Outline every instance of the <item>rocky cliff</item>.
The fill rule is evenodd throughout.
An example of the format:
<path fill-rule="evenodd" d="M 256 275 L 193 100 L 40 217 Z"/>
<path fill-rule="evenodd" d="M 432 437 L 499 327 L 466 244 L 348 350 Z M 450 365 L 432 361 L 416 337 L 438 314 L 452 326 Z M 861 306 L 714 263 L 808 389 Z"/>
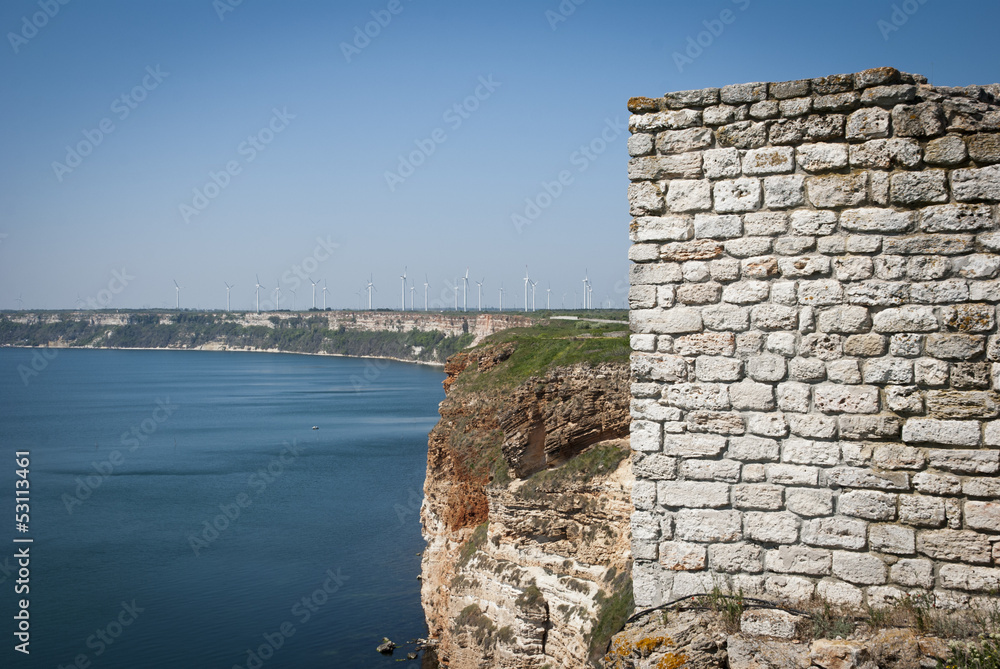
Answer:
<path fill-rule="evenodd" d="M 447 396 L 440 408 L 441 419 L 430 435 L 422 521 L 428 545 L 424 555 L 422 597 L 431 638 L 437 641 L 440 663 L 455 669 L 470 667 L 586 667 L 631 610 L 630 554 L 631 468 L 627 436 L 629 421 L 627 346 L 621 332 L 580 332 L 563 326 L 543 326 L 490 338 L 482 346 L 453 356 L 445 367 Z"/>

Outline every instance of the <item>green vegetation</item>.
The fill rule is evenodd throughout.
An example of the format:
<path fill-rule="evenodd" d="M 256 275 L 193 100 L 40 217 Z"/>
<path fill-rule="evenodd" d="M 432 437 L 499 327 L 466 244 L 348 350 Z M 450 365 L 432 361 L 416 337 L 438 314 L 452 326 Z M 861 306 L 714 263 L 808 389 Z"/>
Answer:
<path fill-rule="evenodd" d="M 525 609 L 534 607 L 544 600 L 543 594 L 534 582 L 529 586 L 516 598 L 515 603 L 520 608 Z"/>
<path fill-rule="evenodd" d="M 490 648 L 495 646 L 497 642 L 497 629 L 495 625 L 476 604 L 470 604 L 463 609 L 455 619 L 454 628 L 456 632 L 463 628 L 467 628 L 470 634 L 476 641 L 478 645 L 484 648 Z"/>
<path fill-rule="evenodd" d="M 633 593 L 632 580 L 627 571 L 613 578 L 609 588 L 610 596 L 603 590 L 598 592 L 595 599 L 599 612 L 591 632 L 588 648 L 590 662 L 595 666 L 601 666 L 600 662 L 613 635 L 620 631 L 635 607 Z"/>
<path fill-rule="evenodd" d="M 515 387 L 533 376 L 542 375 L 550 367 L 584 363 L 597 364 L 607 362 L 627 363 L 630 352 L 627 322 L 615 323 L 597 323 L 585 321 L 543 321 L 529 328 L 514 328 L 497 333 L 486 339 L 481 346 L 500 345 L 513 342 L 514 349 L 510 357 L 483 373 L 470 375 L 456 383 L 456 389 L 471 392 L 493 391 L 498 393 Z"/>
<path fill-rule="evenodd" d="M 460 557 L 455 570 L 459 571 L 466 566 L 471 559 L 484 544 L 487 538 L 489 521 L 487 521 L 478 526 L 470 537 L 460 550 Z"/>
<path fill-rule="evenodd" d="M 96 325 L 88 318 L 47 323 L 25 324 L 13 322 L 7 315 L 0 316 L 0 345 L 27 346 L 43 346 L 59 341 L 75 347 L 96 346 L 119 348 L 194 348 L 215 342 L 229 348 L 265 349 L 304 353 L 322 353 L 369 357 L 382 357 L 431 362 L 442 362 L 471 343 L 475 335 L 467 332 L 460 335 L 446 335 L 442 332 L 412 330 L 408 332 L 352 330 L 344 328 L 330 329 L 327 316 L 307 315 L 284 318 L 273 316 L 268 319 L 274 327 L 246 326 L 234 321 L 232 315 L 200 312 L 180 312 L 172 314 L 172 322 L 162 324 L 160 313 L 137 312 L 124 315 L 125 325 Z"/>
<path fill-rule="evenodd" d="M 559 467 L 540 471 L 532 475 L 516 492 L 522 499 L 535 499 L 542 494 L 564 490 L 569 484 L 586 482 L 597 476 L 608 474 L 614 471 L 622 460 L 629 455 L 629 450 L 617 442 L 604 442 L 589 448 Z"/>

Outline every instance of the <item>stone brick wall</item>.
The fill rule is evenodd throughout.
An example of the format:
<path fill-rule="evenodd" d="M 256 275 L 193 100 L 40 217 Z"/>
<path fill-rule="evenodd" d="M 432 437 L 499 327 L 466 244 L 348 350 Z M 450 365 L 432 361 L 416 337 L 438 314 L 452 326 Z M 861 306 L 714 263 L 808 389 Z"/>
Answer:
<path fill-rule="evenodd" d="M 941 606 L 962 606 L 1000 585 L 1000 371 L 996 310 L 1000 295 L 1000 85 L 935 89 L 919 76 L 880 67 L 851 75 L 778 83 L 748 83 L 630 100 L 629 166 L 631 215 L 632 437 L 635 470 L 633 536 L 635 596 L 640 608 L 720 585 L 784 601 L 820 596 L 836 604 L 877 605 L 908 591 L 933 591 Z"/>

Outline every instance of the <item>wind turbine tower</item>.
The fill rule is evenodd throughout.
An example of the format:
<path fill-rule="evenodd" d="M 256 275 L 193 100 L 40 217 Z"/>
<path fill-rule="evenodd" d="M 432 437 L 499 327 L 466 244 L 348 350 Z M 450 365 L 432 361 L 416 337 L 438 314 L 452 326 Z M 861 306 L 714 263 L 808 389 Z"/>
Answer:
<path fill-rule="evenodd" d="M 318 283 L 310 277 L 309 279 L 312 286 L 312 309 L 316 309 L 316 287 Z"/>
<path fill-rule="evenodd" d="M 404 265 L 404 273 L 400 276 L 401 280 L 401 311 L 405 311 L 405 298 L 406 276 L 406 268 Z"/>
<path fill-rule="evenodd" d="M 277 311 L 280 309 L 280 281 L 276 280 L 275 297 L 275 306 L 274 310 Z"/>
<path fill-rule="evenodd" d="M 524 311 L 527 312 L 528 310 L 528 286 L 530 282 L 528 271 L 528 267 L 526 264 L 526 273 L 524 279 Z"/>
<path fill-rule="evenodd" d="M 538 282 L 534 281 L 530 281 L 531 289 L 531 311 L 534 312 L 535 310 L 535 288 Z"/>
<path fill-rule="evenodd" d="M 175 285 L 176 295 L 176 302 L 175 307 L 178 311 L 179 309 L 179 295 L 180 287 L 177 283 L 175 279 L 173 281 Z"/>
<path fill-rule="evenodd" d="M 424 310 L 428 312 L 428 292 L 429 284 L 427 275 L 425 274 L 424 290 L 425 306 Z"/>
<path fill-rule="evenodd" d="M 296 291 L 293 289 L 289 289 L 292 294 L 292 304 L 291 309 L 294 313 L 295 309 L 295 303 Z"/>
<path fill-rule="evenodd" d="M 478 311 L 482 312 L 482 287 L 485 281 L 485 276 L 482 281 L 477 281 L 478 301 Z"/>
<path fill-rule="evenodd" d="M 463 300 L 463 312 L 467 312 L 467 297 L 469 281 L 468 282 L 469 273 L 469 269 L 467 266 L 467 270 L 463 280 L 464 281 Z"/>
<path fill-rule="evenodd" d="M 550 306 L 551 288 L 551 284 L 549 284 L 549 286 L 546 290 L 546 308 L 547 310 L 551 310 Z"/>
<path fill-rule="evenodd" d="M 231 311 L 231 306 L 230 293 L 232 286 L 228 282 L 224 282 L 226 286 L 227 290 L 227 311 Z"/>
<path fill-rule="evenodd" d="M 322 290 L 323 294 L 323 304 L 324 312 L 327 308 L 327 294 L 328 292 L 327 281 L 328 280 L 324 279 L 324 286 Z"/>
<path fill-rule="evenodd" d="M 415 285 L 411 280 L 410 289 L 410 310 L 412 311 L 414 308 L 414 297 Z"/>
<path fill-rule="evenodd" d="M 262 286 L 259 281 L 259 275 L 255 275 L 256 281 L 255 293 L 256 297 L 256 313 L 260 313 L 259 293 Z"/>
<path fill-rule="evenodd" d="M 499 289 L 499 311 L 502 312 L 503 310 L 503 302 L 504 290 L 502 282 L 501 285 Z"/>
<path fill-rule="evenodd" d="M 374 287 L 373 282 L 373 275 L 371 275 L 366 287 L 368 294 L 368 310 L 372 310 L 372 291 L 378 292 Z"/>

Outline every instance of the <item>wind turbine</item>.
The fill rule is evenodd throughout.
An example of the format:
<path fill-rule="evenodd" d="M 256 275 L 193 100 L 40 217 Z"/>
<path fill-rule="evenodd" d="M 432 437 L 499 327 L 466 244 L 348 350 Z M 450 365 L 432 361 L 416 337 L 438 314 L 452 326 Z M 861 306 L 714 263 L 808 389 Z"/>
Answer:
<path fill-rule="evenodd" d="M 295 309 L 295 303 L 296 291 L 293 289 L 289 289 L 292 294 L 292 304 L 291 309 L 294 313 Z"/>
<path fill-rule="evenodd" d="M 503 302 L 504 290 L 502 282 L 501 285 L 499 289 L 499 311 L 502 312 L 503 310 Z"/>
<path fill-rule="evenodd" d="M 18 310 L 22 309 L 23 303 L 22 294 L 18 294 L 20 295 L 14 301 L 18 303 Z"/>
<path fill-rule="evenodd" d="M 485 281 L 485 277 L 480 281 L 476 281 L 477 286 L 478 298 L 478 311 L 482 312 L 482 287 Z"/>
<path fill-rule="evenodd" d="M 582 281 L 583 285 L 583 308 L 585 311 L 588 307 L 588 300 L 589 272 L 585 271 L 585 276 Z"/>
<path fill-rule="evenodd" d="M 368 294 L 368 310 L 372 310 L 372 292 L 374 289 L 377 293 L 377 289 L 374 288 L 373 281 L 373 275 L 370 275 L 370 278 L 368 282 L 366 287 Z"/>
<path fill-rule="evenodd" d="M 278 311 L 280 308 L 280 281 L 276 280 L 275 297 L 275 311 Z"/>
<path fill-rule="evenodd" d="M 172 281 L 175 283 L 176 295 L 176 304 L 175 308 L 179 311 L 179 293 L 180 287 L 175 280 Z"/>
<path fill-rule="evenodd" d="M 526 273 L 524 279 L 524 311 L 527 312 L 528 310 L 528 286 L 530 282 L 528 271 L 528 267 L 526 264 Z"/>
<path fill-rule="evenodd" d="M 535 310 L 535 288 L 538 282 L 534 281 L 530 281 L 531 289 L 531 311 L 534 312 Z"/>
<path fill-rule="evenodd" d="M 324 286 L 322 290 L 323 294 L 323 304 L 324 312 L 327 308 L 327 295 L 328 291 L 327 282 L 324 278 Z"/>
<path fill-rule="evenodd" d="M 262 287 L 259 281 L 259 275 L 255 275 L 256 283 L 255 289 L 256 303 L 256 313 L 260 313 L 259 292 Z"/>
<path fill-rule="evenodd" d="M 411 280 L 410 287 L 411 298 L 410 303 L 410 311 L 414 310 L 414 297 L 415 285 Z"/>
<path fill-rule="evenodd" d="M 463 281 L 464 281 L 463 300 L 463 312 L 467 312 L 467 297 L 468 289 L 469 281 L 468 283 L 469 271 L 468 266 Z"/>
<path fill-rule="evenodd" d="M 425 304 L 425 313 L 428 309 L 428 292 L 429 284 L 427 274 L 425 274 L 424 290 Z"/>
<path fill-rule="evenodd" d="M 312 309 L 316 310 L 316 287 L 318 282 L 314 281 L 310 276 L 309 279 L 312 285 Z"/>
<path fill-rule="evenodd" d="M 549 286 L 546 290 L 546 310 L 550 310 L 551 285 L 550 283 Z"/>
<path fill-rule="evenodd" d="M 454 285 L 454 309 L 457 313 L 458 309 L 458 278 L 455 278 Z"/>
<path fill-rule="evenodd" d="M 229 284 L 228 285 L 228 281 L 223 283 L 226 285 L 227 291 L 227 311 L 231 311 L 230 291 L 233 286 Z"/>
<path fill-rule="evenodd" d="M 405 297 L 406 275 L 406 266 L 404 266 L 404 273 L 400 276 L 401 280 L 401 311 L 405 311 Z"/>

